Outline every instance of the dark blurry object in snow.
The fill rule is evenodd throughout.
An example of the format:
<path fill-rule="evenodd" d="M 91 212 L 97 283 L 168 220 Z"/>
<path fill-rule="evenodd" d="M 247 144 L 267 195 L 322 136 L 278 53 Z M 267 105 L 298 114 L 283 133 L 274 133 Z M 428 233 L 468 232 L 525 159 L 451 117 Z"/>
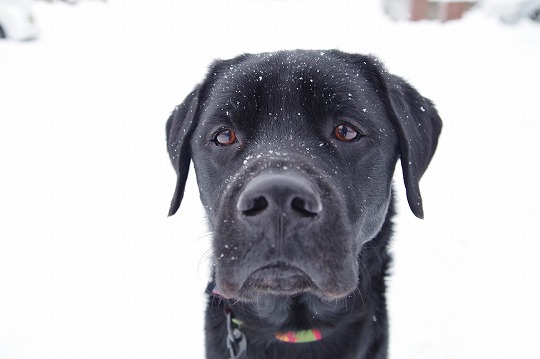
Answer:
<path fill-rule="evenodd" d="M 500 7 L 500 17 L 501 21 L 507 24 L 516 24 L 523 19 L 528 18 L 536 22 L 540 22 L 540 0 L 528 0 L 515 3 L 509 3 L 505 6 Z"/>
<path fill-rule="evenodd" d="M 45 0 L 43 1 L 52 2 L 64 2 L 73 5 L 77 4 L 83 1 L 81 0 Z M 103 0 L 101 1 L 105 1 L 107 0 Z"/>
<path fill-rule="evenodd" d="M 439 1 L 417 0 L 383 0 L 383 7 L 386 14 L 396 21 L 405 20 L 415 21 L 424 20 L 438 20 L 443 22 L 460 19 L 469 10 L 475 5 L 476 1 Z"/>
<path fill-rule="evenodd" d="M 0 0 L 0 38 L 6 38 L 16 40 L 30 40 L 34 39 L 38 36 L 39 30 L 37 26 L 31 10 L 31 1 L 15 0 Z"/>

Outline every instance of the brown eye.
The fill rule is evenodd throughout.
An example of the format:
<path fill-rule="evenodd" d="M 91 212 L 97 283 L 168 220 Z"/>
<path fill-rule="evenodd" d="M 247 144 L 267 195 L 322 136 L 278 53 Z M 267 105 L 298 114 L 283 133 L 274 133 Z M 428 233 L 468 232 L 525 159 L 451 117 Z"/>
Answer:
<path fill-rule="evenodd" d="M 235 143 L 237 138 L 235 132 L 229 129 L 225 129 L 221 130 L 215 135 L 214 140 L 215 144 L 221 146 L 227 146 L 232 144 Z"/>
<path fill-rule="evenodd" d="M 350 125 L 345 123 L 338 125 L 334 130 L 334 134 L 337 139 L 341 141 L 348 142 L 350 142 L 358 140 L 361 136 L 357 129 Z"/>

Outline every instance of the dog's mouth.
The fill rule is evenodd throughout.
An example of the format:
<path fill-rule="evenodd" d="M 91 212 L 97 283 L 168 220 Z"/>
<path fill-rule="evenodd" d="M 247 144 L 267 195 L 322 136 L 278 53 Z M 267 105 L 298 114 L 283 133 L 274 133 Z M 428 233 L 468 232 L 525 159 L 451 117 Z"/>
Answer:
<path fill-rule="evenodd" d="M 284 295 L 294 295 L 312 290 L 316 287 L 310 277 L 303 271 L 297 267 L 281 263 L 268 265 L 258 269 L 251 273 L 242 286 L 241 291 L 245 293 L 253 291 Z"/>

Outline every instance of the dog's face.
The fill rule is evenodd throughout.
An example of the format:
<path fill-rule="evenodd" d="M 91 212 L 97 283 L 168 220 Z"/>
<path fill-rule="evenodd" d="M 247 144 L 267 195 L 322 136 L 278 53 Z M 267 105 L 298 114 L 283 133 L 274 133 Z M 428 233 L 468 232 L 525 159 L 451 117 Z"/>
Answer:
<path fill-rule="evenodd" d="M 246 301 L 253 300 L 262 294 L 287 295 L 309 292 L 326 299 L 342 298 L 356 288 L 359 274 L 358 256 L 363 245 L 375 237 L 385 220 L 391 198 L 391 182 L 397 160 L 401 155 L 408 200 L 414 213 L 421 218 L 422 210 L 418 182 L 434 152 L 441 126 L 439 118 L 431 103 L 402 80 L 385 72 L 374 58 L 337 52 L 294 51 L 243 56 L 214 64 L 205 80 L 174 112 L 167 124 L 168 147 L 172 162 L 179 176 L 170 214 L 176 212 L 181 200 L 191 157 L 194 164 L 202 201 L 206 209 L 213 236 L 213 258 L 217 283 L 223 295 Z"/>

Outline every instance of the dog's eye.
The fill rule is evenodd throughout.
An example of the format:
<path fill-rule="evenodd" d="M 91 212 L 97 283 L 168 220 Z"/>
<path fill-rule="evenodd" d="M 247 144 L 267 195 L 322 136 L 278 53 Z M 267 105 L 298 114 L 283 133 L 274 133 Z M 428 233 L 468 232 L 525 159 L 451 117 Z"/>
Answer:
<path fill-rule="evenodd" d="M 233 130 L 227 129 L 223 129 L 216 133 L 213 140 L 217 146 L 227 146 L 232 144 L 236 142 L 237 140 L 236 134 Z"/>
<path fill-rule="evenodd" d="M 342 141 L 346 142 L 350 142 L 358 140 L 361 136 L 361 135 L 358 130 L 351 125 L 346 123 L 343 123 L 335 127 L 334 132 L 335 137 L 339 140 Z"/>

